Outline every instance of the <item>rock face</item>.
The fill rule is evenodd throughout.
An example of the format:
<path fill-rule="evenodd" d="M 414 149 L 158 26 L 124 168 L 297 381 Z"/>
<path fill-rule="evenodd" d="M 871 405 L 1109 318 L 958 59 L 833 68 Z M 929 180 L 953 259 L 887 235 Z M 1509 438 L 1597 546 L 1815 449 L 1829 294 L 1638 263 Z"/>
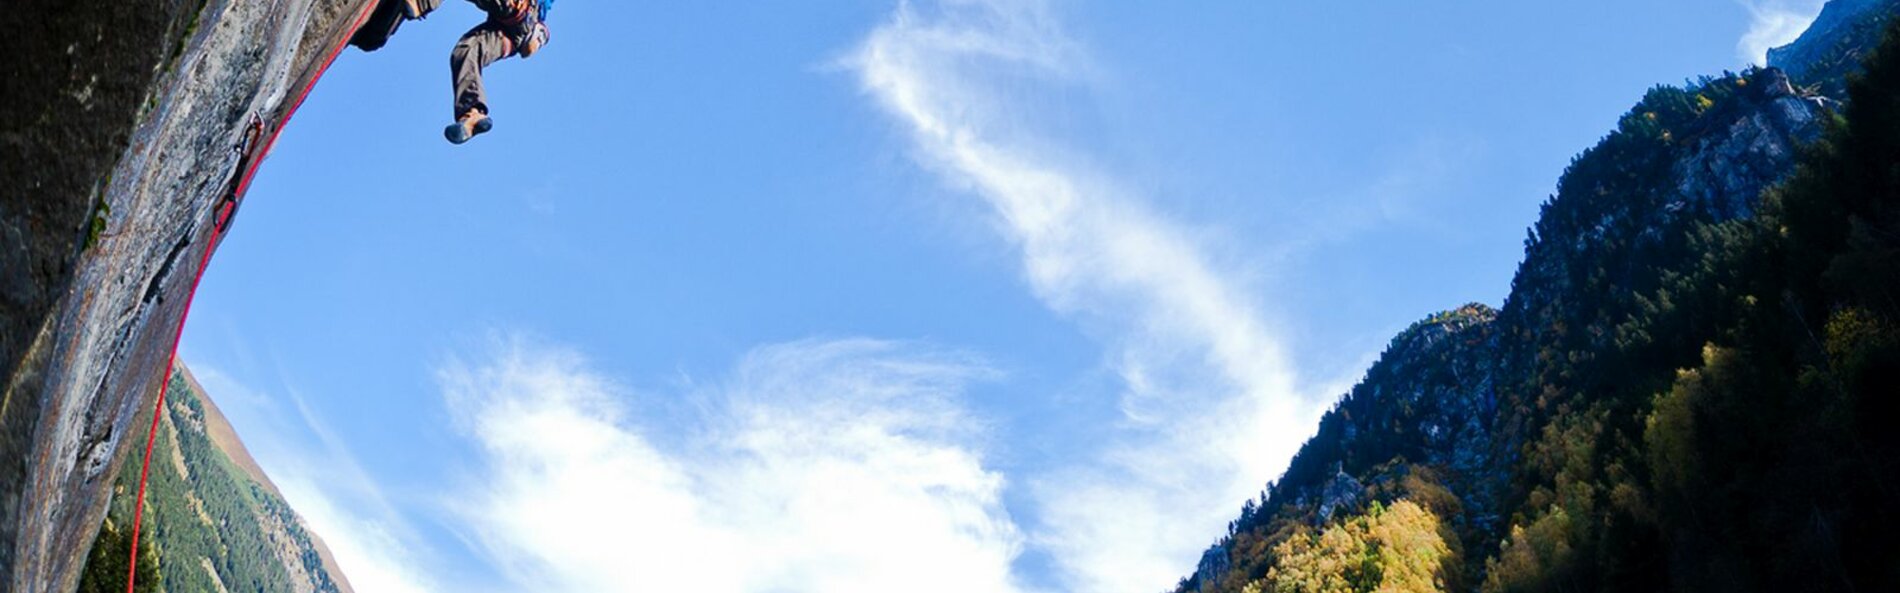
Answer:
<path fill-rule="evenodd" d="M 1364 486 L 1360 481 L 1345 473 L 1342 464 L 1335 470 L 1335 477 L 1321 490 L 1317 505 L 1317 520 L 1322 524 L 1331 520 L 1337 511 L 1352 508 L 1359 504 L 1364 495 Z"/>
<path fill-rule="evenodd" d="M 1704 124 L 1710 128 L 1674 167 L 1680 201 L 1669 204 L 1669 208 L 1693 207 L 1706 210 L 1717 219 L 1747 218 L 1753 215 L 1756 198 L 1767 185 L 1792 169 L 1800 144 L 1811 142 L 1819 136 L 1823 117 L 1839 107 L 1839 103 L 1827 97 L 1798 94 L 1783 71 L 1771 68 L 1760 72 L 1749 86 L 1755 94 L 1729 118 L 1718 118 Z"/>
<path fill-rule="evenodd" d="M 0 400 L 0 589 L 31 590 L 8 586 L 18 554 L 15 543 L 24 528 L 21 504 L 30 479 L 27 469 L 43 451 L 37 435 L 44 405 L 42 389 L 46 352 L 30 365 L 21 360 L 35 343 L 49 341 L 54 310 L 64 300 L 88 234 L 95 204 L 101 203 L 113 166 L 127 148 L 161 71 L 195 15 L 183 2 L 151 2 L 144 6 L 106 0 L 26 0 L 0 12 L 0 24 L 17 35 L 6 59 L 0 64 L 0 148 L 0 182 L 8 189 L 0 204 L 0 369 L 6 380 Z"/>
<path fill-rule="evenodd" d="M 0 591 L 66 591 L 75 586 L 77 571 L 105 508 L 111 477 L 134 439 L 125 439 L 136 411 L 150 406 L 164 375 L 197 274 L 210 249 L 213 212 L 228 195 L 254 120 L 273 130 L 301 98 L 292 91 L 326 64 L 331 49 L 367 0 L 233 0 L 126 2 L 102 0 L 29 0 L 4 12 L 8 30 L 22 35 L 2 67 L 7 84 L 0 101 L 0 175 L 11 193 L 0 205 L 0 367 L 6 373 L 0 427 Z"/>
<path fill-rule="evenodd" d="M 1205 576 L 1194 589 L 1197 593 L 1213 590 L 1212 584 L 1221 576 L 1229 573 L 1232 569 L 1231 555 L 1225 546 L 1216 545 L 1205 551 L 1197 565 L 1195 574 Z"/>
<path fill-rule="evenodd" d="M 1352 509 L 1360 502 L 1364 484 L 1353 475 L 1368 475 L 1394 458 L 1445 468 L 1450 489 L 1475 503 L 1468 508 L 1472 515 L 1492 516 L 1485 504 L 1474 504 L 1490 497 L 1481 489 L 1491 476 L 1491 422 L 1497 408 L 1492 364 L 1497 347 L 1493 332 L 1497 313 L 1486 305 L 1472 304 L 1422 320 L 1395 337 L 1364 378 L 1321 422 L 1320 436 L 1329 437 L 1333 445 L 1303 447 L 1295 461 L 1300 472 L 1289 470 L 1280 487 L 1303 506 L 1316 506 L 1323 521 L 1341 509 Z"/>
<path fill-rule="evenodd" d="M 1294 515 L 1311 524 L 1323 524 L 1339 515 L 1361 511 L 1373 489 L 1385 488 L 1409 472 L 1408 463 L 1432 468 L 1447 489 L 1467 502 L 1463 513 L 1447 520 L 1486 527 L 1496 522 L 1495 488 L 1500 476 L 1491 430 L 1497 402 L 1493 376 L 1497 345 L 1494 333 L 1497 311 L 1478 303 L 1424 318 L 1396 336 L 1360 382 L 1322 417 L 1317 434 L 1301 448 L 1280 480 L 1270 487 L 1258 508 L 1250 501 L 1228 536 L 1204 554 L 1196 573 L 1184 582 L 1182 591 L 1236 591 L 1229 573 L 1238 573 L 1241 582 L 1264 573 L 1264 557 L 1235 550 L 1261 550 L 1259 531 L 1278 518 Z"/>

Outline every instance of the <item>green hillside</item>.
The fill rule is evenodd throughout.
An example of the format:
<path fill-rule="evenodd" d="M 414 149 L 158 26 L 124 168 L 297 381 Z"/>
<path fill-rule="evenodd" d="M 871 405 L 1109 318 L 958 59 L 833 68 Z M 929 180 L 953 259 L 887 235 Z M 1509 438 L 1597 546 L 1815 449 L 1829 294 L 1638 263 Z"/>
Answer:
<path fill-rule="evenodd" d="M 1900 515 L 1892 507 L 1900 481 L 1900 261 L 1900 33 L 1894 0 L 1836 0 L 1822 26 L 1779 55 L 1808 58 L 1795 79 L 1772 67 L 1650 90 L 1600 143 L 1574 159 L 1532 228 L 1511 294 L 1497 311 L 1475 304 L 1419 322 L 1396 338 L 1362 381 L 1333 408 L 1282 476 L 1251 503 L 1176 590 L 1200 592 L 1486 591 L 1491 592 L 1686 591 L 1900 591 Z"/>
<path fill-rule="evenodd" d="M 219 592 L 348 592 L 349 587 L 324 548 L 249 457 L 224 418 L 182 364 L 175 369 L 153 450 L 140 546 L 142 550 L 140 591 Z M 92 551 L 79 588 L 82 593 L 124 592 L 132 506 L 144 453 L 140 446 L 127 459 L 115 485 L 111 507 Z M 135 425 L 150 426 L 148 415 Z"/>

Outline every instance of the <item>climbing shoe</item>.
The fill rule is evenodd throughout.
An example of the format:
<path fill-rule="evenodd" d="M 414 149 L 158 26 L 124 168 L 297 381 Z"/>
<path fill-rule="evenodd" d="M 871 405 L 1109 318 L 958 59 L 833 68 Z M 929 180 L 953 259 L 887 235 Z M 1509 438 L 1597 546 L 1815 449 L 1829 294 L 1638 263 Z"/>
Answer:
<path fill-rule="evenodd" d="M 453 144 L 463 144 L 477 135 L 485 133 L 491 130 L 493 126 L 492 119 L 478 110 L 472 110 L 455 123 L 449 125 L 445 130 L 445 138 Z"/>

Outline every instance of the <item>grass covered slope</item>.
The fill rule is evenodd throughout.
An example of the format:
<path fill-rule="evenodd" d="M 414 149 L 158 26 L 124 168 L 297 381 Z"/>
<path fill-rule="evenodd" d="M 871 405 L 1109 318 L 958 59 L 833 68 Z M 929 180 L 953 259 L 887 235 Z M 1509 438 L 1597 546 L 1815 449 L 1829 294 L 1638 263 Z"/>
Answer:
<path fill-rule="evenodd" d="M 237 440 L 235 433 L 182 364 L 173 375 L 153 450 L 140 545 L 141 551 L 141 591 L 348 592 L 349 587 L 321 542 L 287 504 Z M 129 552 L 129 531 L 143 453 L 142 447 L 129 455 L 114 487 L 111 506 L 82 578 L 80 592 L 123 591 Z M 163 585 L 146 587 L 152 575 Z"/>
<path fill-rule="evenodd" d="M 1881 50 L 1840 52 L 1838 39 L 1817 37 L 1836 53 L 1868 56 L 1864 72 L 1838 81 L 1845 103 L 1808 97 L 1771 69 L 1652 90 L 1601 143 L 1574 160 L 1535 226 L 1510 297 L 1498 313 L 1470 306 L 1408 328 L 1322 423 L 1285 474 L 1242 514 L 1179 591 L 1680 591 L 1900 590 L 1900 513 L 1891 504 L 1900 488 L 1900 280 L 1900 29 L 1888 23 Z M 1800 105 L 1821 105 L 1808 124 L 1778 118 Z"/>

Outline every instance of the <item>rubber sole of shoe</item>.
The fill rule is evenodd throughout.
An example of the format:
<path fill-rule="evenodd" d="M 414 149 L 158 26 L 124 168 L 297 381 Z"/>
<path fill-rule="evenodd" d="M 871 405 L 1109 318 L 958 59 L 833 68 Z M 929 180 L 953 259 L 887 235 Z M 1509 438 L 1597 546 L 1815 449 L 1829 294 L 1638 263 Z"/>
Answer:
<path fill-rule="evenodd" d="M 477 135 L 489 132 L 493 127 L 492 118 L 484 117 L 474 124 L 471 130 L 459 122 L 451 124 L 445 128 L 444 133 L 445 137 L 449 142 L 459 145 L 467 142 Z"/>

